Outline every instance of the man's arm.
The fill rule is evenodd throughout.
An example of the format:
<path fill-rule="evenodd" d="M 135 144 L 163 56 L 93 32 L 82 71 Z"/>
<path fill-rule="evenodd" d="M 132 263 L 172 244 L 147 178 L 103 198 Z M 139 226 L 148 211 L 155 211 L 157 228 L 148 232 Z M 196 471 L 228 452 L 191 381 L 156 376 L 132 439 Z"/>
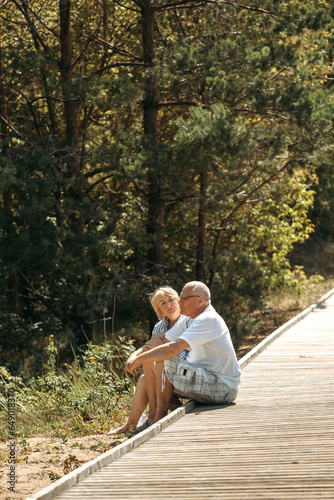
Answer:
<path fill-rule="evenodd" d="M 134 352 L 130 355 L 127 361 L 136 357 L 147 350 L 146 346 L 145 345 L 141 347 Z"/>
<path fill-rule="evenodd" d="M 160 345 L 168 342 L 169 341 L 165 339 L 165 334 L 163 333 L 157 333 L 148 341 L 141 347 L 130 355 L 125 364 L 125 370 L 128 371 L 129 363 L 131 362 L 141 354 L 155 347 L 160 346 Z"/>
<path fill-rule="evenodd" d="M 126 364 L 126 370 L 133 375 L 135 375 L 135 372 L 143 363 L 151 361 L 163 361 L 177 355 L 185 349 L 189 349 L 189 344 L 185 340 L 179 339 L 180 340 L 173 341 L 154 348 L 140 354 Z"/>
<path fill-rule="evenodd" d="M 125 364 L 125 370 L 128 371 L 128 368 L 129 364 L 141 354 L 149 350 L 149 346 L 148 348 L 144 343 L 144 345 L 130 355 Z"/>

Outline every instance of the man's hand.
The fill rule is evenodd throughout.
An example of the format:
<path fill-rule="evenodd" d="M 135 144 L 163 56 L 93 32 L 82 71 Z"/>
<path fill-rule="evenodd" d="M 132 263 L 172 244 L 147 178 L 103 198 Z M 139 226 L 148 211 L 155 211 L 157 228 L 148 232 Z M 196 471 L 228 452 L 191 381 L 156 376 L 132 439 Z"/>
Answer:
<path fill-rule="evenodd" d="M 128 359 L 125 364 L 125 369 L 126 371 L 131 373 L 129 368 L 131 364 L 137 357 L 136 351 L 135 353 L 132 353 Z"/>
<path fill-rule="evenodd" d="M 132 361 L 130 357 L 125 366 L 126 371 L 130 373 L 134 376 L 136 375 L 135 371 L 142 365 L 142 363 L 137 357 L 133 359 L 132 358 Z"/>
<path fill-rule="evenodd" d="M 135 358 L 130 357 L 126 364 L 126 370 L 133 375 L 135 375 L 135 372 L 143 363 L 155 361 L 163 361 L 169 359 L 174 356 L 178 355 L 182 350 L 190 348 L 189 344 L 184 340 L 178 339 L 178 340 L 169 342 L 151 349 L 146 348 L 146 352 L 139 353 Z"/>

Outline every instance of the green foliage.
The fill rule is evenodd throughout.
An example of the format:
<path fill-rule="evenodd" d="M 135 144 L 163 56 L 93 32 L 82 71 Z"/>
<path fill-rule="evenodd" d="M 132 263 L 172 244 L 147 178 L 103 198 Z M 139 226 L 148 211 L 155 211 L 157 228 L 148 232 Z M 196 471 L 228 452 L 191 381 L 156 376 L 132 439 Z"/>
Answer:
<path fill-rule="evenodd" d="M 56 372 L 56 356 L 58 352 L 57 348 L 55 347 L 54 340 L 54 336 L 50 334 L 49 342 L 46 348 L 45 349 L 45 354 L 47 359 L 46 363 L 44 367 L 46 371 L 46 375 L 50 377 L 51 378 L 55 376 Z"/>
<path fill-rule="evenodd" d="M 213 291 L 214 305 L 224 314 L 235 340 L 254 327 L 248 320 L 250 311 L 259 306 L 266 292 L 303 276 L 288 262 L 292 249 L 310 236 L 314 224 L 317 237 L 325 238 L 332 233 L 333 93 L 332 79 L 334 14 L 329 3 L 318 0 L 253 2 L 251 9 L 239 4 L 211 3 L 181 5 L 176 10 L 157 1 L 151 53 L 155 54 L 151 67 L 143 50 L 142 15 L 135 5 L 83 2 L 71 3 L 72 72 L 65 82 L 60 66 L 63 47 L 60 42 L 58 4 L 52 0 L 42 4 L 37 0 L 27 10 L 19 3 L 7 2 L 4 7 L 0 69 L 1 147 L 0 168 L 0 284 L 4 292 L 0 300 L 0 363 L 28 379 L 45 365 L 46 376 L 55 376 L 57 364 L 73 359 L 73 351 L 93 340 L 91 356 L 97 359 L 93 344 L 111 338 L 115 347 L 123 335 L 125 344 L 137 326 L 136 338 L 148 335 L 152 314 L 146 295 L 158 285 L 166 282 L 180 290 L 185 281 L 196 278 L 200 203 L 206 201 L 202 268 L 206 280 Z M 157 137 L 154 147 L 146 132 L 148 110 L 143 107 L 150 90 L 149 79 L 156 84 L 158 113 L 154 128 Z M 200 182 L 202 172 L 208 173 L 205 196 Z M 54 347 L 44 343 L 45 336 L 54 335 Z M 116 357 L 109 360 L 113 369 L 120 370 Z M 160 253 L 156 263 L 150 258 L 158 248 Z M 77 405 L 85 408 L 84 396 Z M 67 118 L 72 115 L 72 130 Z"/>
<path fill-rule="evenodd" d="M 102 432 L 109 428 L 113 422 L 120 420 L 123 414 L 123 400 L 131 396 L 133 386 L 131 381 L 126 375 L 123 368 L 126 359 L 133 350 L 132 342 L 127 342 L 123 339 L 112 349 L 108 343 L 97 346 L 90 343 L 82 351 L 79 359 L 70 366 L 65 367 L 62 374 L 56 374 L 55 360 L 54 356 L 56 351 L 52 336 L 46 348 L 47 360 L 45 366 L 46 374 L 36 378 L 32 378 L 25 385 L 21 378 L 12 376 L 4 367 L 0 367 L 0 402 L 2 409 L 2 420 L 4 431 L 6 426 L 8 391 L 10 387 L 15 389 L 16 412 L 16 425 L 17 431 L 20 436 L 30 435 L 35 432 L 52 428 L 56 435 L 67 441 L 69 435 L 84 435 L 96 432 Z"/>

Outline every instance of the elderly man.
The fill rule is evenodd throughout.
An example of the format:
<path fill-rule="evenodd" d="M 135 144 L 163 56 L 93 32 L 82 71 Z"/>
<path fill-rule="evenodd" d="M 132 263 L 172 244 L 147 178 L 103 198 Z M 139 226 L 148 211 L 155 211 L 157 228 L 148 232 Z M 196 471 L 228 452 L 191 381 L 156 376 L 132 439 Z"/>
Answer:
<path fill-rule="evenodd" d="M 138 356 L 128 364 L 127 369 L 131 374 L 146 361 L 156 361 L 156 372 L 157 380 L 161 379 L 162 385 L 158 384 L 157 395 L 157 411 L 154 421 L 157 421 L 167 415 L 168 407 L 174 392 L 182 397 L 189 398 L 208 404 L 221 404 L 233 402 L 236 398 L 241 373 L 228 329 L 224 321 L 211 305 L 210 292 L 207 286 L 200 282 L 195 281 L 185 284 L 180 296 L 181 313 L 187 317 L 168 331 L 165 338 L 165 343 L 150 350 Z M 177 355 L 186 349 L 190 352 L 185 360 Z"/>

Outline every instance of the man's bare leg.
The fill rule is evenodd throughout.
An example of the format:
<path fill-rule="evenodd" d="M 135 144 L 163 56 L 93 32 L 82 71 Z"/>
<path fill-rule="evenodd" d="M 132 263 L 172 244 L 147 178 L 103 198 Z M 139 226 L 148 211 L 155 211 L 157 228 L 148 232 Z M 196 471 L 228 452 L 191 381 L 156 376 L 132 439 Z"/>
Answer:
<path fill-rule="evenodd" d="M 157 403 L 156 396 L 156 377 L 154 361 L 150 363 L 143 364 L 143 369 L 145 377 L 145 385 L 148 398 L 149 405 L 148 424 L 150 424 L 153 422 L 156 412 L 156 407 Z"/>
<path fill-rule="evenodd" d="M 171 400 L 172 400 L 174 389 L 167 377 L 165 377 L 164 387 L 162 387 L 162 375 L 164 367 L 164 362 L 156 362 L 156 386 L 157 402 L 157 406 L 156 413 L 154 418 L 154 422 L 156 422 L 167 415 Z"/>
<path fill-rule="evenodd" d="M 123 434 L 129 431 L 134 431 L 136 428 L 138 422 L 148 403 L 148 396 L 146 390 L 145 377 L 146 376 L 142 375 L 139 380 L 136 389 L 131 406 L 130 413 L 127 421 L 124 426 L 116 429 L 111 429 L 108 433 L 108 435 L 114 435 Z"/>

